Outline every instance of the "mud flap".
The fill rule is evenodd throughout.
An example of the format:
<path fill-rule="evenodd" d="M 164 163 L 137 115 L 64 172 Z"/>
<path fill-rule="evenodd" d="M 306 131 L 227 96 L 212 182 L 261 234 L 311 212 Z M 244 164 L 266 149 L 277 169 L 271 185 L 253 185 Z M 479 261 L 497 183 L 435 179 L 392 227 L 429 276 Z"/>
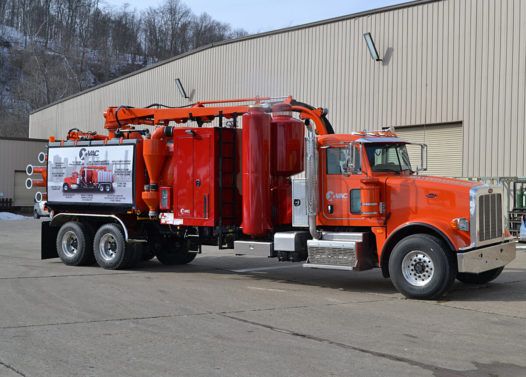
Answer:
<path fill-rule="evenodd" d="M 43 260 L 45 259 L 58 258 L 58 254 L 56 248 L 56 238 L 58 233 L 59 227 L 50 227 L 51 221 L 42 221 L 41 232 L 41 259 Z"/>

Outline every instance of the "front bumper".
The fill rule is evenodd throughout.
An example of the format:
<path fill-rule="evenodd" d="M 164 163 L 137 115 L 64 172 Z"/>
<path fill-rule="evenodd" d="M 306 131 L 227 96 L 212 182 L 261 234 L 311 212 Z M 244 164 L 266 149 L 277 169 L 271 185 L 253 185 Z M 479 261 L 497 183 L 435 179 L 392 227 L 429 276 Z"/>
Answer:
<path fill-rule="evenodd" d="M 458 272 L 471 273 L 480 273 L 504 266 L 516 258 L 516 240 L 486 247 L 461 253 L 457 253 L 457 258 Z"/>

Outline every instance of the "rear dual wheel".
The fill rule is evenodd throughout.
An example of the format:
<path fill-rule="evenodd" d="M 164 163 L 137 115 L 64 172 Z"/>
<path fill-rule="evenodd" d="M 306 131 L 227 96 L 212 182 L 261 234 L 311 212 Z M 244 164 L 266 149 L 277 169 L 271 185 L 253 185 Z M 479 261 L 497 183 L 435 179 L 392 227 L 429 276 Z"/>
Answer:
<path fill-rule="evenodd" d="M 73 221 L 63 224 L 57 235 L 56 242 L 57 253 L 64 264 L 73 266 L 88 265 L 93 264 L 95 260 L 94 258 L 92 246 L 93 234 L 91 227 L 85 224 Z"/>
<path fill-rule="evenodd" d="M 121 269 L 130 268 L 140 259 L 139 250 L 126 243 L 123 233 L 120 227 L 113 223 L 107 223 L 100 227 L 94 237 L 93 246 L 94 254 L 98 265 L 106 269 Z"/>
<path fill-rule="evenodd" d="M 166 238 L 161 241 L 156 245 L 155 254 L 160 263 L 167 265 L 181 265 L 186 264 L 192 262 L 195 258 L 197 254 L 196 252 L 190 252 L 188 247 L 188 243 L 186 239 L 181 238 L 177 237 L 178 238 Z"/>

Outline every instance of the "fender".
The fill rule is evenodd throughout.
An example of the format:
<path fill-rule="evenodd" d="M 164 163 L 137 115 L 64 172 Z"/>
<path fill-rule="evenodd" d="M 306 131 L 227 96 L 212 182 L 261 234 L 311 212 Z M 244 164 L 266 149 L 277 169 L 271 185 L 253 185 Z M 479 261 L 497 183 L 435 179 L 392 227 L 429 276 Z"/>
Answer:
<path fill-rule="evenodd" d="M 458 234 L 453 233 L 451 227 L 445 222 L 427 218 L 425 219 L 420 219 L 417 221 L 413 221 L 404 223 L 399 226 L 393 231 L 391 233 L 384 243 L 379 258 L 381 267 L 384 261 L 389 255 L 396 242 L 397 241 L 407 235 L 406 232 L 412 228 L 421 228 L 425 233 L 434 234 L 441 238 L 449 246 L 451 250 L 457 251 L 462 247 L 469 245 L 469 239 L 465 239 Z M 466 236 L 470 236 L 467 233 Z"/>

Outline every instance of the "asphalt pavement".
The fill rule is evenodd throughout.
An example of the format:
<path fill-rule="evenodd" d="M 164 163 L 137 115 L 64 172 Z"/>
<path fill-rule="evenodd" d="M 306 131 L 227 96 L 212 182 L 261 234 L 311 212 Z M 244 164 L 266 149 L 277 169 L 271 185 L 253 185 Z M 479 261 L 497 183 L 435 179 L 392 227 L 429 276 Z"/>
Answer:
<path fill-rule="evenodd" d="M 193 263 L 185 266 L 167 267 L 154 260 L 142 263 L 132 270 L 109 271 L 96 267 L 72 267 L 63 265 L 58 259 L 40 261 L 40 220 L 0 221 L 0 376 L 365 376 L 477 376 L 526 376 L 526 251 L 522 250 L 496 281 L 478 287 L 457 283 L 444 299 L 437 301 L 417 301 L 405 299 L 379 271 L 352 272 L 303 269 L 300 264 L 286 263 L 263 257 L 235 256 L 233 251 L 206 247 Z"/>

